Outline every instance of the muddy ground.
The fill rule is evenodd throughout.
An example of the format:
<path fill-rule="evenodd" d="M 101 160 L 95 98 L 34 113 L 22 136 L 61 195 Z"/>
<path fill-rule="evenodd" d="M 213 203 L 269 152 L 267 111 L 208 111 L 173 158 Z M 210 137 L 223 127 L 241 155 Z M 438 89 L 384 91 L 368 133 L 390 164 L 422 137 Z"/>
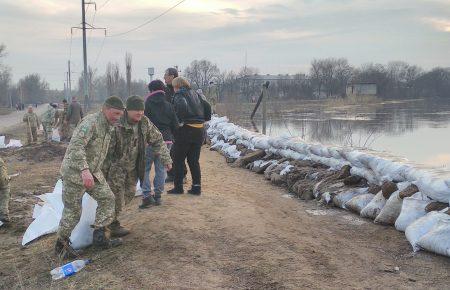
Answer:
<path fill-rule="evenodd" d="M 12 210 L 13 224 L 8 228 L 0 229 L 0 289 L 202 289 L 221 288 L 260 289 L 295 289 L 308 288 L 319 289 L 366 288 L 420 289 L 429 288 L 446 289 L 450 282 L 450 259 L 425 252 L 413 253 L 403 234 L 390 227 L 379 226 L 346 211 L 322 207 L 314 201 L 303 201 L 290 197 L 285 189 L 272 185 L 261 176 L 244 169 L 229 167 L 222 156 L 205 148 L 202 152 L 201 162 L 203 174 L 204 194 L 198 197 L 188 195 L 176 196 L 163 195 L 163 206 L 138 211 L 139 197 L 129 204 L 121 219 L 123 224 L 132 230 L 122 247 L 97 253 L 90 248 L 82 257 L 94 259 L 94 263 L 75 276 L 62 281 L 52 282 L 49 271 L 61 264 L 53 253 L 55 235 L 46 236 L 24 248 L 20 247 L 21 237 L 31 219 L 33 205 L 37 202 L 36 195 L 50 191 L 58 177 L 64 146 L 54 145 L 41 145 L 32 147 L 0 152 L 10 167 L 10 173 L 21 172 L 12 182 Z"/>

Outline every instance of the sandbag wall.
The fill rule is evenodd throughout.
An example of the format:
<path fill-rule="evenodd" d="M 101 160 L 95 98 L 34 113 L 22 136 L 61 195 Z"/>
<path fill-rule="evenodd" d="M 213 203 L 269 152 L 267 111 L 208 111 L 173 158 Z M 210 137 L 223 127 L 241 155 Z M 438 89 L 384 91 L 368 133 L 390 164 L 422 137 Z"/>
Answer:
<path fill-rule="evenodd" d="M 353 150 L 306 143 L 299 139 L 286 137 L 276 138 L 249 131 L 229 122 L 227 118 L 214 116 L 209 124 L 207 134 L 211 149 L 220 152 L 232 166 L 243 167 L 263 175 L 275 185 L 286 187 L 300 199 L 310 200 L 315 199 L 323 203 L 349 210 L 382 224 L 393 225 L 400 231 L 406 231 L 406 235 L 414 250 L 424 249 L 444 255 L 450 256 L 450 212 L 448 208 L 450 197 L 450 181 L 433 178 L 430 174 L 416 169 L 409 165 L 398 163 L 365 153 Z"/>

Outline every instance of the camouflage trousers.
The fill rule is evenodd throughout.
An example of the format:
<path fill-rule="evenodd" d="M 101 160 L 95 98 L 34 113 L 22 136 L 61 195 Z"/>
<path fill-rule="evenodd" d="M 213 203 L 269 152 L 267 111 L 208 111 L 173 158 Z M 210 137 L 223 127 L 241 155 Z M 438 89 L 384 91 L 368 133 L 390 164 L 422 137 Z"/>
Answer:
<path fill-rule="evenodd" d="M 59 132 L 61 140 L 62 141 L 66 141 L 69 136 L 70 131 L 69 124 L 63 124 L 59 126 Z"/>
<path fill-rule="evenodd" d="M 44 140 L 48 140 L 47 141 L 52 139 L 52 128 L 53 130 L 51 123 L 42 123 L 43 126 Z"/>
<path fill-rule="evenodd" d="M 115 196 L 115 216 L 116 220 L 122 210 L 124 206 L 130 202 L 134 198 L 136 191 L 136 186 L 138 178 L 136 174 L 136 170 L 127 170 L 122 167 L 118 166 L 112 166 L 109 173 L 108 178 L 108 183 Z"/>
<path fill-rule="evenodd" d="M 36 127 L 32 127 L 28 130 L 27 131 L 27 140 L 28 144 L 30 144 L 34 142 L 37 142 L 37 129 Z"/>
<path fill-rule="evenodd" d="M 66 138 L 69 140 L 70 140 L 73 134 L 75 129 L 76 129 L 77 125 L 73 124 L 69 124 L 68 127 L 68 129 Z"/>
<path fill-rule="evenodd" d="M 112 223 L 114 219 L 114 209 L 115 201 L 114 195 L 106 181 L 101 181 L 95 180 L 95 184 L 93 188 L 89 190 L 86 190 L 83 185 L 78 182 L 73 182 L 71 177 L 69 180 L 63 179 L 63 192 L 62 196 L 64 207 L 61 220 L 59 225 L 58 236 L 60 238 L 69 238 L 73 230 L 79 221 L 81 216 L 82 206 L 82 197 L 86 191 L 89 195 L 97 201 L 98 205 L 96 213 L 96 217 L 94 227 L 96 228 L 105 227 Z M 74 173 L 75 174 L 81 174 L 79 173 Z"/>
<path fill-rule="evenodd" d="M 7 218 L 9 218 L 9 206 L 10 196 L 9 177 L 7 176 L 0 176 L 0 219 Z"/>

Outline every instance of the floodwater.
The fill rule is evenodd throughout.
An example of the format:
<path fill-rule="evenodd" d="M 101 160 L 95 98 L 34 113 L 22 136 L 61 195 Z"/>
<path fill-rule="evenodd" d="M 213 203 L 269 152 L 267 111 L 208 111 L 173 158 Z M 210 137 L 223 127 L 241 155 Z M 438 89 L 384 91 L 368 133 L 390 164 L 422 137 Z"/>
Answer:
<path fill-rule="evenodd" d="M 326 145 L 354 148 L 371 151 L 376 154 L 396 160 L 412 164 L 446 177 L 450 177 L 450 100 L 433 100 L 385 101 L 376 101 L 369 104 L 347 104 L 337 101 L 313 101 L 281 103 L 272 102 L 268 104 L 268 120 L 266 124 L 266 134 L 273 136 L 286 136 L 299 137 L 309 143 L 320 143 Z M 240 107 L 218 109 L 219 113 L 227 115 L 232 121 L 249 129 L 262 131 L 262 119 L 259 108 L 253 125 L 249 117 L 254 104 L 247 104 Z"/>

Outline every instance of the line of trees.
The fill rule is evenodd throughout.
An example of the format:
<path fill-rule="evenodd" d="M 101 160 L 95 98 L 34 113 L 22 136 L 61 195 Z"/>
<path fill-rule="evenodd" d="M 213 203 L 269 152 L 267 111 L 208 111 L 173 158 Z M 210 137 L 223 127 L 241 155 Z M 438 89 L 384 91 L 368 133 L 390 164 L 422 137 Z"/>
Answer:
<path fill-rule="evenodd" d="M 90 67 L 88 69 L 88 81 L 90 96 L 89 103 L 102 102 L 107 96 L 115 95 L 124 100 L 131 95 L 137 95 L 144 96 L 147 92 L 147 82 L 144 80 L 132 80 L 132 56 L 128 51 L 125 55 L 124 67 L 125 69 L 125 75 L 121 73 L 120 64 L 111 62 L 108 63 L 104 74 L 99 74 L 97 70 Z M 78 80 L 78 93 L 81 97 L 83 94 L 83 90 L 84 84 L 82 75 Z"/>
<path fill-rule="evenodd" d="M 3 63 L 4 58 L 7 56 L 6 46 L 2 43 L 0 46 L 0 106 L 5 107 L 14 106 L 19 103 L 29 104 L 32 103 L 42 103 L 54 100 L 62 93 L 56 90 L 49 90 L 49 84 L 39 74 L 35 73 L 27 75 L 19 80 L 16 84 L 12 82 L 12 72 L 11 68 Z"/>
<path fill-rule="evenodd" d="M 284 99 L 308 99 L 345 97 L 347 85 L 351 83 L 376 83 L 379 97 L 386 99 L 425 98 L 450 98 L 450 68 L 443 68 L 439 67 L 426 71 L 415 65 L 411 65 L 405 62 L 399 61 L 390 62 L 386 65 L 370 63 L 355 67 L 349 64 L 348 60 L 344 58 L 313 59 L 309 74 L 299 74 L 288 76 L 278 76 L 279 80 L 271 82 L 271 96 Z M 257 80 L 258 69 L 245 67 L 240 69 L 237 73 L 233 71 L 220 71 L 217 65 L 207 60 L 195 60 L 184 70 L 184 75 L 191 80 L 194 86 L 210 92 L 211 90 L 218 96 L 220 101 L 233 100 L 248 101 L 259 93 L 263 80 Z"/>

